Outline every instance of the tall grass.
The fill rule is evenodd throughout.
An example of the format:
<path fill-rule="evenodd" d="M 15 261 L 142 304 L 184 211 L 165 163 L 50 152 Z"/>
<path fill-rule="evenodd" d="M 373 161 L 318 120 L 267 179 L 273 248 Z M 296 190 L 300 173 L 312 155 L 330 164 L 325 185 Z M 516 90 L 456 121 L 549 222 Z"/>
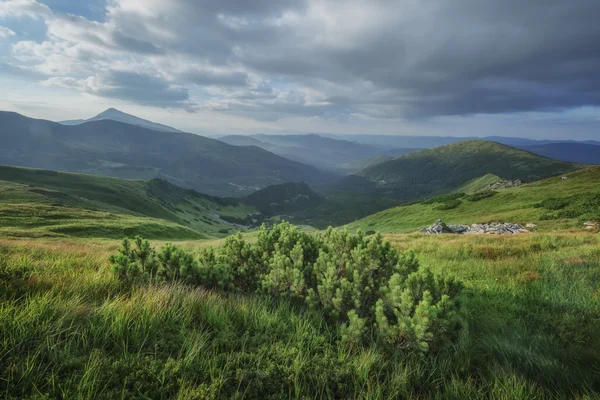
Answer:
<path fill-rule="evenodd" d="M 221 398 L 367 398 L 504 399 L 599 398 L 600 377 L 600 239 L 597 235 L 564 233 L 508 237 L 425 237 L 414 235 L 395 235 L 388 237 L 396 247 L 415 249 L 422 264 L 438 271 L 449 271 L 463 279 L 468 290 L 465 308 L 468 327 L 460 342 L 448 352 L 424 357 L 410 353 L 385 351 L 375 343 L 366 347 L 347 347 L 337 342 L 337 335 L 319 314 L 302 311 L 285 302 L 273 302 L 260 297 L 221 294 L 178 284 L 124 289 L 110 272 L 107 260 L 117 243 L 106 241 L 0 240 L 0 391 L 5 399 L 40 398 L 165 398 L 192 399 Z M 183 245 L 194 250 L 200 242 L 192 242 Z"/>

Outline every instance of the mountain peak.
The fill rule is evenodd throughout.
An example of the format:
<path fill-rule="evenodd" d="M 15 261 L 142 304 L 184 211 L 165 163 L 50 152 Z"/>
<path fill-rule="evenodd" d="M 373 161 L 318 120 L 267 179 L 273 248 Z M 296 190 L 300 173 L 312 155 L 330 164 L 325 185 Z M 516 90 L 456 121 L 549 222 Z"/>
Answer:
<path fill-rule="evenodd" d="M 132 115 L 111 107 L 100 113 L 94 117 L 86 120 L 64 121 L 60 123 L 68 125 L 77 125 L 82 123 L 103 120 L 111 120 L 129 124 L 164 132 L 181 132 L 181 131 L 169 126 L 157 123 Z"/>

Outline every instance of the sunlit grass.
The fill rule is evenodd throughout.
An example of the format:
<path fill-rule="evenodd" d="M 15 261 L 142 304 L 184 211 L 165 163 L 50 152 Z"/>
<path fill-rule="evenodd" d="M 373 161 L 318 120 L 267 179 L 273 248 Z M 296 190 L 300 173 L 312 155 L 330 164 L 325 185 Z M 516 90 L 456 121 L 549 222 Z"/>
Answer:
<path fill-rule="evenodd" d="M 260 296 L 225 295 L 183 285 L 145 286 L 130 290 L 122 287 L 109 270 L 108 257 L 118 246 L 118 241 L 94 239 L 0 239 L 0 390 L 5 398 L 276 398 L 495 398 L 597 398 L 600 388 L 600 240 L 598 234 L 560 232 L 506 237 L 474 236 L 428 236 L 395 234 L 386 236 L 397 248 L 414 250 L 422 264 L 438 272 L 451 273 L 462 279 L 468 291 L 465 300 L 467 332 L 453 351 L 423 358 L 402 352 L 390 353 L 374 344 L 363 348 L 347 348 L 337 344 L 335 333 L 319 314 L 297 309 L 286 303 L 273 303 Z M 177 244 L 193 251 L 221 241 L 186 241 Z"/>

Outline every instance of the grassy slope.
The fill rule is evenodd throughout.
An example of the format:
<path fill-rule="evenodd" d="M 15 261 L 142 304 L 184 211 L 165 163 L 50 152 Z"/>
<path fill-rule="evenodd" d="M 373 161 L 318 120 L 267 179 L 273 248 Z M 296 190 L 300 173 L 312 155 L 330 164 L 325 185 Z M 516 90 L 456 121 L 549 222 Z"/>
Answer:
<path fill-rule="evenodd" d="M 349 224 L 351 229 L 360 228 L 367 230 L 377 230 L 390 233 L 399 232 L 410 232 L 429 225 L 439 218 L 448 223 L 477 223 L 495 221 L 506 221 L 518 223 L 537 223 L 541 229 L 579 226 L 579 221 L 575 219 L 540 221 L 540 217 L 548 212 L 543 208 L 534 208 L 535 205 L 551 197 L 564 198 L 574 195 L 600 193 L 600 167 L 591 167 L 568 174 L 569 179 L 563 180 L 559 177 L 552 178 L 514 188 L 500 190 L 495 196 L 474 202 L 462 201 L 458 207 L 448 210 L 438 210 L 439 204 L 425 204 L 419 203 L 391 208 Z"/>
<path fill-rule="evenodd" d="M 474 237 L 403 235 L 390 235 L 393 245 L 414 250 L 422 265 L 440 272 L 457 274 L 465 283 L 467 294 L 465 300 L 469 334 L 451 352 L 419 359 L 400 352 L 393 355 L 377 345 L 355 348 L 340 347 L 320 316 L 293 308 L 284 301 L 275 304 L 257 297 L 226 296 L 181 285 L 140 287 L 132 292 L 122 288 L 110 272 L 107 259 L 118 243 L 92 240 L 0 240 L 0 391 L 7 398 L 29 398 L 46 393 L 48 398 L 290 398 L 388 398 L 491 399 L 597 398 L 600 388 L 600 336 L 600 298 L 597 287 L 600 280 L 600 236 L 590 233 L 538 233 L 516 237 Z M 206 245 L 201 241 L 181 244 L 194 249 Z"/>
<path fill-rule="evenodd" d="M 493 174 L 486 174 L 484 176 L 472 179 L 454 191 L 454 192 L 459 193 L 472 193 L 480 191 L 485 189 L 491 185 L 501 180 L 501 178 Z"/>
<path fill-rule="evenodd" d="M 577 168 L 574 164 L 548 159 L 494 142 L 486 141 L 466 141 L 446 146 L 424 150 L 399 157 L 395 159 L 359 171 L 357 175 L 377 183 L 382 187 L 387 187 L 419 193 L 432 195 L 452 191 L 473 179 L 486 174 L 494 174 L 507 179 L 520 179 L 526 182 L 530 182 L 572 171 Z"/>
<path fill-rule="evenodd" d="M 349 173 L 353 173 L 368 167 L 374 166 L 393 159 L 393 157 L 389 156 L 382 155 L 374 156 L 357 160 L 347 163 L 343 164 L 339 166 L 340 168 L 349 172 Z"/>
<path fill-rule="evenodd" d="M 3 222 L 2 231 L 20 235 L 52 236 L 59 235 L 118 237 L 139 233 L 146 236 L 172 238 L 201 238 L 210 235 L 222 235 L 232 226 L 219 219 L 216 215 L 224 215 L 242 218 L 256 208 L 185 190 L 161 180 L 128 180 L 96 176 L 0 166 L 0 218 Z"/>

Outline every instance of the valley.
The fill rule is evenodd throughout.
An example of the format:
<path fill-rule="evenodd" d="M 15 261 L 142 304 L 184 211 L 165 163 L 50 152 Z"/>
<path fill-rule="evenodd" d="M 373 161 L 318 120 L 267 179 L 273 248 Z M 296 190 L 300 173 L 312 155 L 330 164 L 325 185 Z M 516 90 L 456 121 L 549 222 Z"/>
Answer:
<path fill-rule="evenodd" d="M 369 153 L 376 145 L 356 146 L 320 165 L 307 158 L 290 161 L 277 154 L 290 146 L 321 146 L 324 153 L 347 142 L 314 138 L 272 138 L 270 151 L 251 142 L 266 137 L 228 138 L 232 145 L 176 131 L 162 131 L 104 119 L 67 126 L 14 116 L 19 135 L 3 127 L 2 162 L 24 166 L 0 166 L 0 337 L 0 391 L 8 398 L 138 398 L 490 398 L 594 398 L 600 391 L 600 343 L 596 334 L 600 326 L 600 234 L 600 167 L 548 158 L 521 149 L 486 140 L 463 141 L 429 149 L 408 148 Z M 526 234 L 426 234 L 417 232 L 440 219 L 451 225 L 504 222 L 531 226 Z"/>

